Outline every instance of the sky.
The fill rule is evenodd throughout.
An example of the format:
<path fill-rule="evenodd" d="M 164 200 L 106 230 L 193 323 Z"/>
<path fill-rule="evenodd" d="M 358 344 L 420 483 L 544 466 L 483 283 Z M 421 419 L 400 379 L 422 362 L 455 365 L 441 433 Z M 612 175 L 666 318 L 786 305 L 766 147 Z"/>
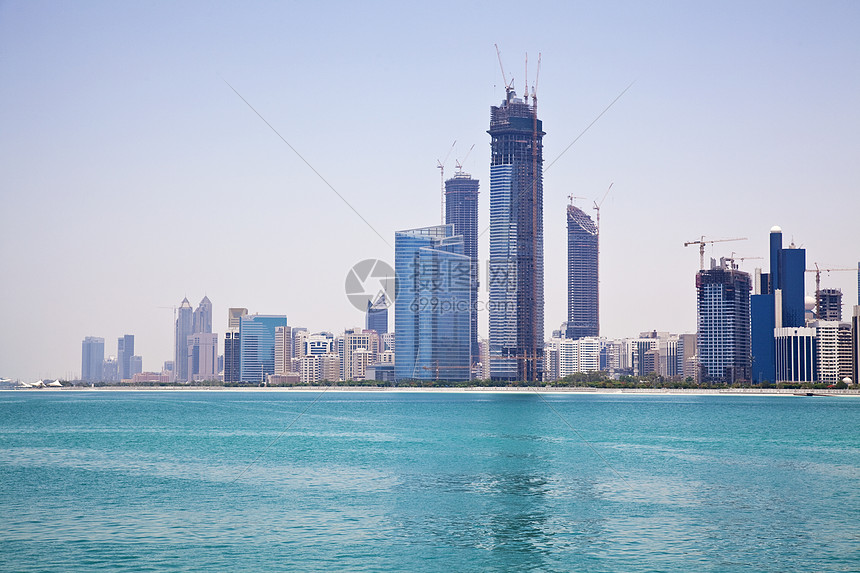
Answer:
<path fill-rule="evenodd" d="M 768 230 L 781 225 L 786 240 L 807 249 L 807 268 L 855 268 L 860 260 L 860 33 L 860 3 L 849 1 L 434 3 L 371 2 L 62 2 L 0 1 L 0 378 L 77 378 L 81 367 L 81 342 L 85 336 L 104 337 L 107 355 L 116 354 L 116 337 L 132 333 L 146 371 L 158 371 L 173 355 L 173 307 L 187 297 L 195 307 L 205 294 L 213 302 L 215 331 L 224 333 L 228 307 L 247 307 L 251 313 L 287 314 L 290 325 L 337 332 L 365 321 L 345 296 L 344 283 L 351 266 L 365 258 L 393 262 L 393 232 L 440 222 L 440 171 L 435 165 L 450 152 L 444 175 L 453 175 L 455 158 L 481 183 L 479 225 L 488 226 L 489 108 L 504 99 L 504 85 L 494 44 L 498 44 L 506 74 L 521 95 L 528 53 L 528 83 L 533 83 L 539 53 L 538 111 L 546 132 L 544 189 L 546 335 L 566 320 L 566 208 L 571 194 L 586 212 L 613 185 L 601 208 L 601 335 L 621 338 L 647 331 L 696 332 L 695 274 L 700 263 L 695 238 L 748 240 L 710 244 L 705 255 L 745 257 L 743 271 L 766 266 Z M 822 287 L 843 289 L 847 317 L 858 298 L 856 272 L 822 273 Z M 481 260 L 488 255 L 488 232 L 480 238 Z M 279 137 L 229 86 L 233 87 L 284 139 Z M 479 317 L 479 334 L 487 336 L 486 312 Z M 807 274 L 807 294 L 814 294 L 814 277 Z"/>

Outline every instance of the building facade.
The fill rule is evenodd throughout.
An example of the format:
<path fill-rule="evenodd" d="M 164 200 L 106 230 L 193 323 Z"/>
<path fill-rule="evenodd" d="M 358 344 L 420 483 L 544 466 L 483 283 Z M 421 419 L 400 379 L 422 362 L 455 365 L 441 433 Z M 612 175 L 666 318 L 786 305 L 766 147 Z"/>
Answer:
<path fill-rule="evenodd" d="M 479 283 L 478 238 L 479 234 L 478 223 L 478 210 L 479 180 L 473 178 L 467 173 L 460 171 L 452 178 L 445 181 L 445 223 L 453 226 L 453 233 L 463 237 L 464 253 L 470 260 L 470 281 L 472 306 L 471 311 L 471 338 L 470 349 L 471 362 L 473 366 L 480 361 L 480 353 L 478 345 L 478 315 L 477 310 Z"/>
<path fill-rule="evenodd" d="M 584 212 L 571 204 L 567 208 L 568 252 L 568 301 L 567 338 L 599 337 L 599 301 L 598 230 L 593 220 Z"/>
<path fill-rule="evenodd" d="M 82 343 L 82 357 L 81 380 L 85 382 L 94 382 L 103 380 L 104 368 L 104 339 L 102 338 L 87 336 Z"/>
<path fill-rule="evenodd" d="M 543 215 L 542 146 L 542 123 L 537 117 L 536 102 L 530 106 L 526 98 L 517 98 L 512 89 L 507 89 L 505 100 L 498 106 L 491 106 L 490 134 L 491 139 L 490 190 L 490 251 L 488 264 L 490 365 L 491 378 L 495 380 L 515 380 L 532 381 L 541 379 L 544 322 Z"/>
<path fill-rule="evenodd" d="M 174 360 L 176 368 L 176 380 L 180 382 L 185 382 L 189 380 L 188 364 L 187 357 L 188 338 L 193 332 L 193 319 L 194 311 L 186 296 L 183 300 L 177 310 L 177 316 L 175 326 L 175 353 Z"/>
<path fill-rule="evenodd" d="M 381 335 L 388 332 L 388 310 L 390 303 L 384 292 L 380 292 L 379 295 L 375 301 L 368 300 L 367 307 L 365 329 L 375 331 Z"/>
<path fill-rule="evenodd" d="M 117 374 L 120 380 L 124 380 L 131 379 L 132 375 L 132 358 L 134 355 L 134 335 L 125 335 L 118 338 L 117 351 Z"/>
<path fill-rule="evenodd" d="M 275 360 L 275 331 L 277 327 L 287 327 L 287 317 L 283 315 L 263 315 L 255 314 L 241 317 L 240 322 L 240 381 L 246 383 L 261 383 L 266 381 L 269 374 L 274 374 Z"/>
<path fill-rule="evenodd" d="M 751 353 L 750 330 L 750 298 L 751 282 L 749 274 L 733 268 L 722 259 L 719 266 L 712 261 L 711 269 L 699 271 L 696 278 L 697 294 L 697 348 L 702 381 L 708 383 L 725 383 L 730 384 L 750 379 L 750 357 Z"/>
<path fill-rule="evenodd" d="M 401 231 L 395 234 L 395 268 L 399 286 L 395 306 L 395 376 L 396 380 L 470 380 L 472 319 L 471 259 L 464 254 L 463 237 L 453 234 L 453 224 Z"/>

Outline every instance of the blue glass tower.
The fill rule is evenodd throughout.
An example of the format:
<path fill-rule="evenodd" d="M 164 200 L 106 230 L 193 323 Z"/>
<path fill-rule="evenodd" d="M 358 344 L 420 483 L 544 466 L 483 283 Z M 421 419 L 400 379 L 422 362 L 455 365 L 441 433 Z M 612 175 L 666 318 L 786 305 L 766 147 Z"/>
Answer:
<path fill-rule="evenodd" d="M 478 345 L 477 325 L 478 327 L 477 307 L 479 280 L 478 243 L 478 207 L 479 181 L 466 173 L 458 172 L 454 177 L 445 181 L 445 223 L 453 225 L 453 234 L 462 236 L 464 243 L 464 254 L 470 258 L 471 270 L 472 307 L 471 314 L 471 359 L 472 365 L 480 361 L 480 351 Z"/>
<path fill-rule="evenodd" d="M 376 300 L 372 302 L 368 299 L 367 306 L 365 328 L 368 330 L 373 330 L 381 335 L 388 332 L 388 311 L 390 304 L 384 292 L 381 292 Z"/>
<path fill-rule="evenodd" d="M 599 336 L 599 299 L 598 230 L 593 220 L 585 212 L 570 204 L 567 208 L 568 242 L 568 315 L 566 337 L 574 339 Z"/>
<path fill-rule="evenodd" d="M 768 274 L 762 274 L 757 289 L 758 293 L 750 298 L 751 312 L 751 378 L 754 383 L 775 382 L 779 377 L 777 370 L 777 352 L 775 334 L 775 329 L 805 327 L 805 250 L 797 248 L 792 244 L 787 248 L 783 248 L 782 231 L 777 225 L 770 230 L 769 245 L 770 261 Z"/>
<path fill-rule="evenodd" d="M 518 99 L 512 89 L 508 89 L 505 100 L 498 106 L 492 106 L 489 134 L 491 138 L 490 195 L 490 254 L 488 270 L 489 306 L 490 377 L 495 380 L 538 381 L 542 375 L 544 313 L 542 143 L 542 122 L 537 119 L 536 104 L 530 106 L 526 98 Z"/>
<path fill-rule="evenodd" d="M 247 383 L 259 383 L 266 380 L 266 376 L 275 372 L 275 327 L 287 327 L 287 317 L 283 315 L 243 315 L 240 320 L 239 340 L 240 350 L 240 381 Z"/>
<path fill-rule="evenodd" d="M 398 293 L 395 303 L 395 376 L 397 380 L 439 380 L 462 381 L 470 379 L 471 323 L 471 259 L 464 254 L 464 237 L 453 235 L 453 225 L 440 225 L 431 227 L 400 231 L 395 234 L 395 268 L 398 284 Z"/>

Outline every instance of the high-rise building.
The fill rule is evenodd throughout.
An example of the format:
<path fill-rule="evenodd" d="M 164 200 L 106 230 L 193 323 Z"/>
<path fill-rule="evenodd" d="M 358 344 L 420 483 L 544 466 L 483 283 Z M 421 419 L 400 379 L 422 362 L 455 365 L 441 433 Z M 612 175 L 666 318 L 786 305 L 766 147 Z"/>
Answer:
<path fill-rule="evenodd" d="M 132 358 L 134 355 L 134 335 L 125 335 L 118 338 L 117 353 L 117 374 L 120 380 L 132 379 Z"/>
<path fill-rule="evenodd" d="M 477 307 L 479 283 L 478 240 L 479 233 L 478 224 L 478 208 L 479 180 L 473 178 L 467 173 L 459 171 L 454 177 L 445 181 L 445 223 L 453 226 L 453 233 L 463 237 L 464 245 L 464 254 L 470 258 L 471 274 L 470 278 L 472 295 L 471 326 L 472 330 L 471 335 L 470 352 L 472 366 L 480 361 L 480 354 L 477 330 L 478 324 Z"/>
<path fill-rule="evenodd" d="M 471 359 L 471 259 L 464 254 L 463 237 L 453 234 L 453 225 L 441 225 L 430 227 L 400 231 L 395 234 L 395 268 L 399 283 L 398 295 L 395 301 L 395 379 L 400 380 L 469 380 Z"/>
<path fill-rule="evenodd" d="M 836 321 L 838 322 L 842 320 L 842 291 L 839 289 L 827 288 L 829 289 L 819 289 L 817 306 L 819 306 L 817 319 L 825 321 Z"/>
<path fill-rule="evenodd" d="M 266 381 L 268 374 L 274 374 L 275 360 L 275 330 L 278 326 L 287 327 L 287 317 L 283 315 L 263 315 L 255 314 L 240 317 L 240 381 L 248 383 L 260 383 Z"/>
<path fill-rule="evenodd" d="M 806 264 L 804 249 L 796 248 L 793 243 L 787 248 L 783 248 L 781 227 L 775 226 L 770 231 L 769 243 L 770 247 L 770 273 L 763 273 L 757 268 L 754 288 L 755 294 L 750 297 L 751 315 L 751 371 L 752 381 L 756 383 L 773 382 L 778 379 L 776 368 L 776 349 L 775 330 L 779 328 L 797 328 L 805 326 L 805 298 L 804 281 Z"/>
<path fill-rule="evenodd" d="M 854 384 L 860 383 L 860 304 L 854 306 L 851 322 L 852 374 L 852 380 Z"/>
<path fill-rule="evenodd" d="M 292 371 L 291 362 L 293 355 L 291 327 L 287 326 L 279 326 L 275 328 L 275 359 L 274 374 L 279 375 L 285 374 Z"/>
<path fill-rule="evenodd" d="M 751 282 L 749 274 L 734 268 L 722 258 L 719 266 L 712 260 L 711 270 L 700 270 L 696 277 L 697 295 L 697 348 L 702 381 L 712 383 L 732 383 L 750 379 L 750 298 Z"/>
<path fill-rule="evenodd" d="M 101 380 L 108 382 L 115 382 L 119 381 L 119 375 L 118 362 L 115 357 L 111 356 L 104 361 L 103 366 L 103 372 Z"/>
<path fill-rule="evenodd" d="M 490 255 L 488 267 L 489 299 L 489 334 L 491 357 L 490 369 L 492 379 L 533 381 L 541 379 L 544 316 L 542 141 L 542 122 L 537 118 L 536 103 L 529 105 L 526 98 L 518 98 L 512 89 L 507 88 L 505 100 L 498 106 L 492 106 L 489 133 L 491 137 L 490 193 Z"/>
<path fill-rule="evenodd" d="M 177 316 L 175 326 L 175 352 L 174 361 L 176 369 L 176 381 L 181 382 L 185 382 L 190 380 L 188 369 L 188 362 L 187 358 L 188 348 L 188 338 L 193 332 L 193 319 L 194 311 L 186 296 L 183 300 L 177 310 Z"/>
<path fill-rule="evenodd" d="M 379 295 L 375 301 L 368 300 L 367 307 L 365 329 L 375 331 L 381 335 L 387 333 L 388 329 L 388 310 L 390 303 L 384 292 L 380 292 Z"/>
<path fill-rule="evenodd" d="M 593 220 L 584 212 L 571 204 L 567 208 L 568 246 L 568 315 L 566 336 L 573 339 L 599 336 L 599 305 L 598 230 Z"/>
<path fill-rule="evenodd" d="M 217 334 L 209 332 L 199 332 L 188 336 L 187 357 L 187 363 L 188 381 L 205 381 L 217 379 L 218 369 L 218 349 Z"/>
<path fill-rule="evenodd" d="M 133 378 L 135 374 L 139 374 L 143 372 L 142 357 L 137 355 L 135 355 L 130 357 L 129 364 L 129 374 L 128 378 L 131 379 Z"/>
<path fill-rule="evenodd" d="M 104 368 L 104 339 L 102 338 L 87 336 L 82 343 L 82 357 L 81 380 L 85 382 L 93 382 L 103 380 Z"/>
<path fill-rule="evenodd" d="M 812 327 L 776 327 L 775 332 L 775 381 L 779 383 L 815 382 L 817 377 L 817 348 L 816 329 Z"/>
<path fill-rule="evenodd" d="M 192 318 L 192 333 L 212 333 L 212 304 L 208 296 L 204 296 L 197 308 L 194 310 Z"/>
<path fill-rule="evenodd" d="M 228 308 L 228 322 L 225 334 L 224 351 L 224 362 L 223 375 L 224 381 L 233 383 L 241 381 L 241 343 L 240 328 L 241 318 L 249 313 L 247 308 Z"/>

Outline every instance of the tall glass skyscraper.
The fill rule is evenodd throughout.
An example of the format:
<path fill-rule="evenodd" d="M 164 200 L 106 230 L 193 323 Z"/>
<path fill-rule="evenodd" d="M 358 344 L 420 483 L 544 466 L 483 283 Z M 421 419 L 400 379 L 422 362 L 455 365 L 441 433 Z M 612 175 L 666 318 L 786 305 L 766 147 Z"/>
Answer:
<path fill-rule="evenodd" d="M 241 316 L 240 323 L 240 381 L 250 383 L 258 383 L 266 381 L 268 374 L 275 374 L 275 332 L 277 327 L 287 327 L 287 317 L 283 315 L 254 315 Z"/>
<path fill-rule="evenodd" d="M 188 338 L 193 332 L 193 317 L 194 311 L 186 296 L 182 301 L 180 306 L 177 310 L 177 317 L 175 325 L 175 355 L 174 359 L 176 380 L 183 382 L 190 380 L 188 371 L 187 350 Z"/>
<path fill-rule="evenodd" d="M 568 242 L 568 315 L 566 337 L 574 339 L 599 336 L 599 307 L 598 230 L 593 220 L 584 212 L 573 205 L 568 205 L 567 210 Z"/>
<path fill-rule="evenodd" d="M 472 309 L 471 314 L 471 361 L 473 365 L 480 361 L 480 353 L 478 345 L 477 322 L 477 306 L 479 282 L 478 243 L 478 207 L 479 181 L 466 173 L 458 172 L 454 177 L 445 181 L 445 220 L 447 224 L 453 225 L 453 234 L 462 236 L 464 243 L 464 254 L 470 258 L 471 270 Z"/>
<path fill-rule="evenodd" d="M 542 368 L 544 313 L 542 146 L 542 122 L 537 119 L 536 107 L 517 97 L 513 90 L 508 89 L 505 100 L 498 106 L 492 106 L 489 134 L 491 138 L 490 195 L 490 256 L 488 269 L 489 307 L 490 374 L 493 380 L 540 380 Z"/>
<path fill-rule="evenodd" d="M 770 229 L 769 241 L 770 253 L 769 268 L 770 272 L 758 274 L 755 286 L 755 293 L 751 298 L 751 378 L 756 383 L 777 381 L 778 377 L 776 366 L 776 346 L 775 329 L 786 328 L 800 328 L 805 326 L 805 296 L 804 281 L 806 264 L 805 259 L 805 249 L 797 248 L 792 244 L 787 248 L 783 248 L 782 230 L 777 225 Z"/>
<path fill-rule="evenodd" d="M 87 336 L 82 343 L 82 361 L 81 380 L 87 382 L 103 381 L 104 355 L 104 338 L 94 337 Z"/>
<path fill-rule="evenodd" d="M 134 352 L 134 335 L 125 335 L 122 337 L 118 338 L 117 353 L 117 373 L 120 380 L 130 379 L 132 375 L 132 369 L 131 365 Z"/>
<path fill-rule="evenodd" d="M 400 380 L 444 380 L 461 381 L 470 379 L 471 321 L 472 312 L 471 289 L 471 259 L 465 255 L 463 236 L 454 236 L 453 225 L 441 225 L 431 227 L 400 231 L 395 234 L 395 268 L 398 284 L 398 293 L 395 303 L 395 379 Z"/>
<path fill-rule="evenodd" d="M 376 300 L 372 302 L 368 299 L 367 307 L 365 328 L 368 330 L 374 330 L 380 335 L 384 334 L 388 332 L 388 308 L 390 304 L 384 292 L 380 292 Z"/>

